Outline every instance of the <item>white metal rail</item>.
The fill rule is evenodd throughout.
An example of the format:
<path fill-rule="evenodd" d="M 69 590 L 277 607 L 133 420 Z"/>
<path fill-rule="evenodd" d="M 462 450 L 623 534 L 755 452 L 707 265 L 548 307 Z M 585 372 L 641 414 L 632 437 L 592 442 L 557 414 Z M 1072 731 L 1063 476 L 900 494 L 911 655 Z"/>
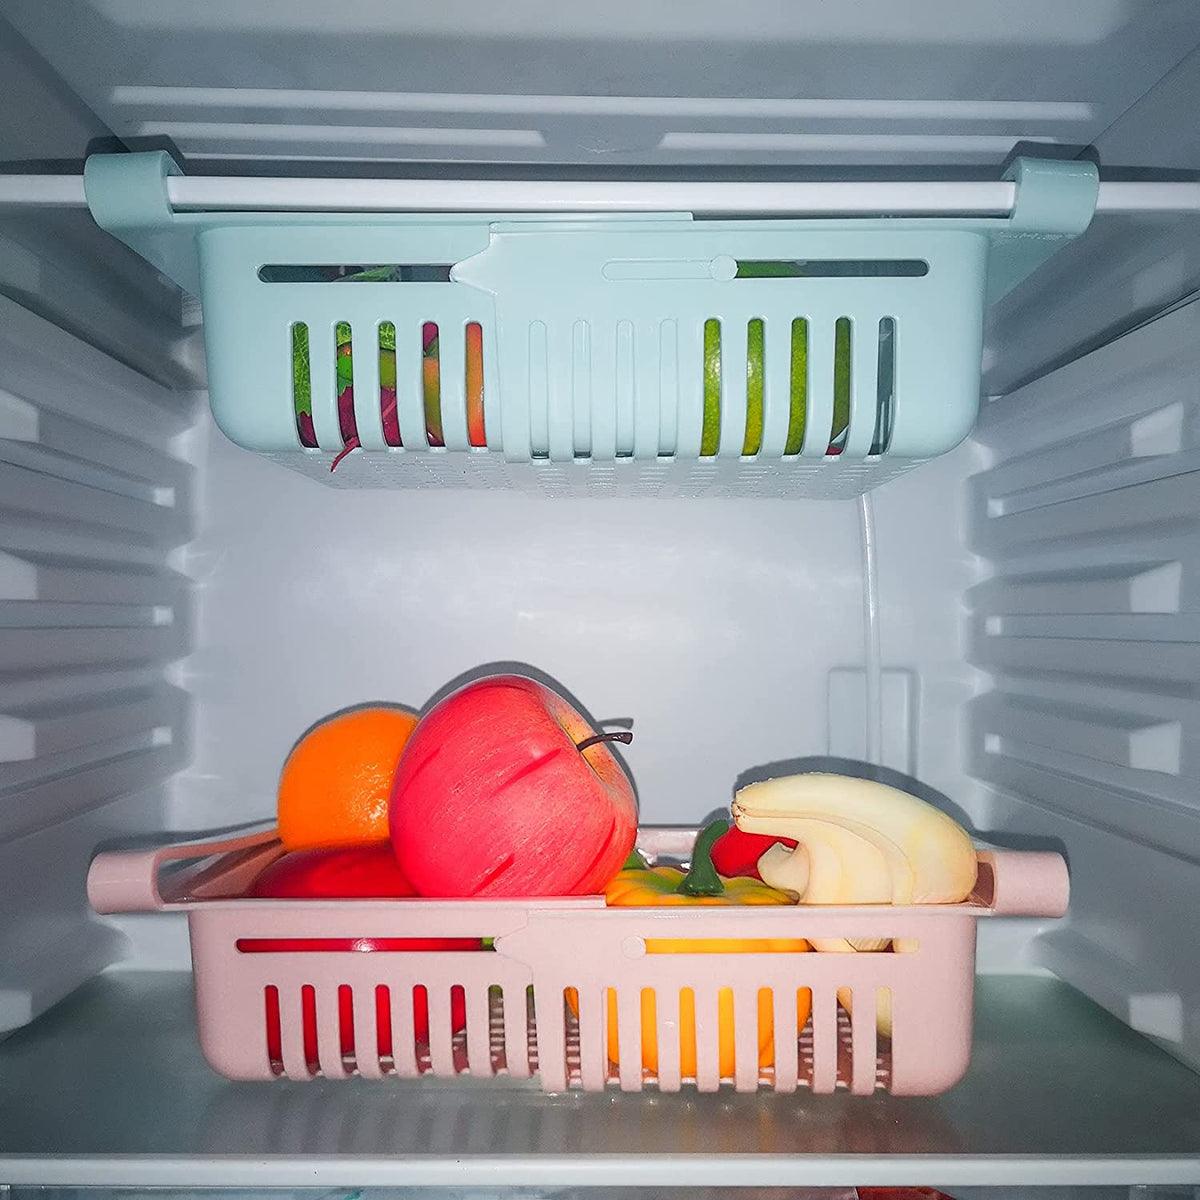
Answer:
<path fill-rule="evenodd" d="M 926 182 L 609 181 L 416 179 L 412 180 L 177 176 L 167 179 L 168 198 L 176 211 L 513 212 L 632 212 L 683 211 L 701 214 L 746 213 L 777 215 L 930 215 L 1003 216 L 1012 211 L 1016 184 L 1006 181 Z M 1097 213 L 1200 213 L 1200 182 L 1104 182 L 1100 183 Z M 87 207 L 82 175 L 0 175 L 0 209 L 27 208 L 54 209 Z"/>

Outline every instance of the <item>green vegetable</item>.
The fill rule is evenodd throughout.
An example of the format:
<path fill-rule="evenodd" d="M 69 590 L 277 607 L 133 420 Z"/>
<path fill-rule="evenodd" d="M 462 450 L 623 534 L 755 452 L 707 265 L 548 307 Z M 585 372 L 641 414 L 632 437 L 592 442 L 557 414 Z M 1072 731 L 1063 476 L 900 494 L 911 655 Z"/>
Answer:
<path fill-rule="evenodd" d="M 802 273 L 800 264 L 791 261 L 747 260 L 739 260 L 737 263 L 736 278 L 793 278 L 798 276 Z"/>
<path fill-rule="evenodd" d="M 351 274 L 340 277 L 337 281 L 344 282 L 356 282 L 360 281 L 375 282 L 389 282 L 401 280 L 401 266 L 384 265 L 366 268 Z"/>
<path fill-rule="evenodd" d="M 718 320 L 710 319 L 705 322 L 704 333 L 703 396 L 704 400 L 700 454 L 705 457 L 717 454 L 720 438 L 721 356 L 721 326 Z"/>
<path fill-rule="evenodd" d="M 807 379 L 807 321 L 802 318 L 797 318 L 792 321 L 791 336 L 791 363 L 789 422 L 784 454 L 791 455 L 799 453 L 803 445 L 806 423 Z"/>
<path fill-rule="evenodd" d="M 835 327 L 834 371 L 834 400 L 832 426 L 829 445 L 831 449 L 842 444 L 848 430 L 850 398 L 850 384 L 851 324 L 849 318 L 842 317 L 837 320 Z"/>
<path fill-rule="evenodd" d="M 712 823 L 699 833 L 694 845 L 690 869 L 675 889 L 679 894 L 687 896 L 722 896 L 727 888 L 713 865 L 711 856 L 714 843 L 727 832 L 729 825 L 723 819 Z"/>
<path fill-rule="evenodd" d="M 311 415 L 311 384 L 309 358 L 309 338 L 307 325 L 303 323 L 295 323 L 292 327 L 293 391 L 294 410 L 297 415 Z"/>
<path fill-rule="evenodd" d="M 747 406 L 746 432 L 742 450 L 742 455 L 754 455 L 758 453 L 762 444 L 764 413 L 764 322 L 760 317 L 749 321 L 747 333 L 747 361 L 746 372 Z"/>

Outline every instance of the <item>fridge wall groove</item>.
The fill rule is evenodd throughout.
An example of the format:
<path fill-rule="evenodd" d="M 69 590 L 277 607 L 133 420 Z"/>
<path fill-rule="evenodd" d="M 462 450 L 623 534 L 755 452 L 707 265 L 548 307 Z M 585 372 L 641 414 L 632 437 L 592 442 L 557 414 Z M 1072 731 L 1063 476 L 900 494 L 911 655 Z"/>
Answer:
<path fill-rule="evenodd" d="M 166 680 L 167 667 L 192 645 L 192 607 L 187 582 L 169 562 L 175 549 L 190 537 L 193 504 L 191 468 L 174 454 L 175 437 L 190 421 L 193 405 L 0 296 L 0 889 L 6 919 L 0 927 L 0 1030 L 20 1025 L 121 955 L 120 939 L 89 916 L 80 872 L 99 841 L 160 825 L 168 782 L 189 757 L 189 698 Z"/>
<path fill-rule="evenodd" d="M 970 771 L 1001 793 L 992 815 L 1036 809 L 1033 827 L 1070 847 L 1074 895 L 1068 925 L 1044 936 L 1041 960 L 1186 1061 L 1200 1065 L 1200 1029 L 1195 1020 L 1200 983 L 1192 958 L 1173 949 L 1194 939 L 1193 897 L 1200 882 L 1200 710 L 1196 688 L 1200 673 L 1200 305 L 1193 302 L 986 406 L 975 434 L 993 456 L 992 466 L 969 479 L 972 545 L 989 561 L 991 575 L 969 592 L 971 660 L 991 675 L 994 686 L 970 705 Z M 1018 819 L 1026 836 L 1034 834 L 1027 819 Z"/>

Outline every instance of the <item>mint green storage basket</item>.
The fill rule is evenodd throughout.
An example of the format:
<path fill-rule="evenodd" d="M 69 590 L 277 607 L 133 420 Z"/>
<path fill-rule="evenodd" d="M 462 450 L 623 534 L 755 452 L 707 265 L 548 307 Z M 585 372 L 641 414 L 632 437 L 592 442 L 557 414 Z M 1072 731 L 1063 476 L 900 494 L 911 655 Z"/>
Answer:
<path fill-rule="evenodd" d="M 165 154 L 92 157 L 86 167 L 87 194 L 94 218 L 202 300 L 211 402 L 216 422 L 234 442 L 339 486 L 398 486 L 437 483 L 585 491 L 853 496 L 955 446 L 968 434 L 977 413 L 984 305 L 1010 288 L 1091 219 L 1098 184 L 1092 164 L 1016 160 L 1017 202 L 1007 219 L 692 219 L 689 214 L 606 217 L 374 214 L 175 213 L 166 199 L 165 178 L 177 168 Z M 343 264 L 403 268 L 404 281 L 271 282 L 264 278 Z M 330 470 L 346 440 L 336 348 L 348 335 L 351 347 L 355 448 Z M 441 445 L 430 445 L 423 329 L 436 326 Z M 307 336 L 308 400 L 317 448 L 305 448 L 297 418 L 296 328 Z M 477 401 L 481 366 L 483 438 L 467 400 Z M 482 354 L 468 351 L 468 326 Z"/>

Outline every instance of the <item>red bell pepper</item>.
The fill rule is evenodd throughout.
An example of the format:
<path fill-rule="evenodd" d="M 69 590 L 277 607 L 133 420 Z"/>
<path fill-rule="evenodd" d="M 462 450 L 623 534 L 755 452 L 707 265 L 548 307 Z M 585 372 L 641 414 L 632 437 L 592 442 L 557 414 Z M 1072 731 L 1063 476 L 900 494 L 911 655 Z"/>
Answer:
<path fill-rule="evenodd" d="M 793 839 L 745 832 L 732 825 L 713 845 L 711 855 L 713 864 L 720 875 L 727 877 L 748 877 L 759 878 L 757 864 L 762 855 L 774 844 L 781 843 L 793 849 L 798 843 Z"/>

